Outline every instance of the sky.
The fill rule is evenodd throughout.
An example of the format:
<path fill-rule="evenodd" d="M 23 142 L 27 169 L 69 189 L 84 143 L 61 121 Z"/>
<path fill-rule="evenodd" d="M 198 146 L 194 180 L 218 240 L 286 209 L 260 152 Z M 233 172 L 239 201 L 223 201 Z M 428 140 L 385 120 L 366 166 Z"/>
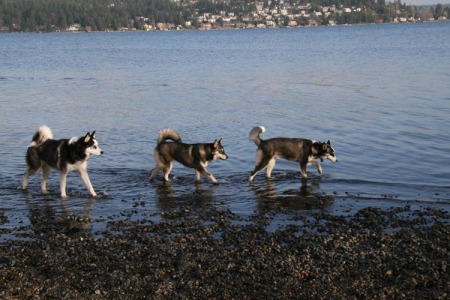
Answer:
<path fill-rule="evenodd" d="M 441 4 L 442 4 L 445 8 L 446 4 L 450 6 L 450 1 L 446 0 L 445 1 L 435 0 L 399 0 L 402 2 L 400 3 L 405 3 L 408 5 L 414 5 L 412 6 L 421 5 L 435 5 L 440 3 Z M 392 0 L 388 0 L 385 2 L 393 2 Z"/>

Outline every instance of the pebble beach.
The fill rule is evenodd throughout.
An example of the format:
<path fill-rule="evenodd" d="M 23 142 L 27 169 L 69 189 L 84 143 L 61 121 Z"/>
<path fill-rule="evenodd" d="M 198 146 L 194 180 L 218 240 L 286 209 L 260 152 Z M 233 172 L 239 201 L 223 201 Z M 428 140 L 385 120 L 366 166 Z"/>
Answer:
<path fill-rule="evenodd" d="M 120 220 L 109 219 L 104 230 L 92 232 L 90 226 L 95 220 L 74 215 L 68 215 L 52 224 L 46 224 L 46 230 L 33 230 L 28 226 L 2 230 L 2 234 L 14 233 L 15 237 L 0 244 L 0 298 L 5 299 L 313 299 L 447 299 L 450 295 L 449 258 L 450 233 L 449 213 L 445 210 L 427 209 L 415 210 L 406 205 L 389 209 L 363 208 L 350 215 L 337 216 L 321 212 L 295 216 L 295 223 L 269 230 L 274 214 L 245 217 L 239 216 L 226 209 L 184 207 L 161 213 L 157 222 L 140 218 L 132 219 L 133 212 L 123 212 L 131 217 Z M 0 222 L 6 222 L 5 217 L 0 215 Z"/>

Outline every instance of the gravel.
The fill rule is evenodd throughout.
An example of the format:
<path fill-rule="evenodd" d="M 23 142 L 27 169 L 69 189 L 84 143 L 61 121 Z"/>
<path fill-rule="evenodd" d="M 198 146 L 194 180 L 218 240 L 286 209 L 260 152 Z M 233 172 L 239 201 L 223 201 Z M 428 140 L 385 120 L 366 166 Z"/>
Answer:
<path fill-rule="evenodd" d="M 157 221 L 145 217 L 139 218 L 132 212 L 125 212 L 131 216 L 117 220 L 109 219 L 104 230 L 93 232 L 91 225 L 98 220 L 68 215 L 54 224 L 47 224 L 44 230 L 37 230 L 30 226 L 1 230 L 3 234 L 13 233 L 14 237 L 0 244 L 0 297 L 4 299 L 248 299 L 324 299 L 424 299 L 446 299 L 450 297 L 449 215 L 445 210 L 431 209 L 412 210 L 408 205 L 400 208 L 382 209 L 366 208 L 348 216 L 335 216 L 323 212 L 291 215 L 285 224 L 274 226 L 276 214 L 241 217 L 229 211 L 216 208 L 179 208 L 159 214 Z"/>

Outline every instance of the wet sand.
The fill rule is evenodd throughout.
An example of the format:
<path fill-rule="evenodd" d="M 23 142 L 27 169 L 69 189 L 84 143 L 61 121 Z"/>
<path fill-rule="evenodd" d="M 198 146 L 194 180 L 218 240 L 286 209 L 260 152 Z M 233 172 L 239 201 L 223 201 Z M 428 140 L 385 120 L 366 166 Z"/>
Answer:
<path fill-rule="evenodd" d="M 414 210 L 407 206 L 388 209 L 366 208 L 346 216 L 337 216 L 321 212 L 295 216 L 293 222 L 277 229 L 270 229 L 276 214 L 241 217 L 227 210 L 183 207 L 159 214 L 157 222 L 144 218 L 108 220 L 105 230 L 92 233 L 91 225 L 99 220 L 70 215 L 45 226 L 45 230 L 36 230 L 28 226 L 2 230 L 2 234 L 12 233 L 16 237 L 0 244 L 0 297 L 4 299 L 247 299 L 317 299 L 321 298 L 344 299 L 448 299 L 450 294 L 449 257 L 450 236 L 449 213 L 443 210 L 429 209 Z M 0 215 L 0 224 L 7 223 L 5 217 Z"/>

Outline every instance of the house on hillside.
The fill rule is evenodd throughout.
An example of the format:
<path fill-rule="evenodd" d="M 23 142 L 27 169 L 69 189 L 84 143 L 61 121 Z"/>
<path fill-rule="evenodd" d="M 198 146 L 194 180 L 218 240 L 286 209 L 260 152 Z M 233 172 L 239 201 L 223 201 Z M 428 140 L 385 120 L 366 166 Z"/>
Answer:
<path fill-rule="evenodd" d="M 74 24 L 73 24 L 70 26 L 66 28 L 66 31 L 72 32 L 76 32 L 81 30 L 81 25 L 76 23 Z"/>

